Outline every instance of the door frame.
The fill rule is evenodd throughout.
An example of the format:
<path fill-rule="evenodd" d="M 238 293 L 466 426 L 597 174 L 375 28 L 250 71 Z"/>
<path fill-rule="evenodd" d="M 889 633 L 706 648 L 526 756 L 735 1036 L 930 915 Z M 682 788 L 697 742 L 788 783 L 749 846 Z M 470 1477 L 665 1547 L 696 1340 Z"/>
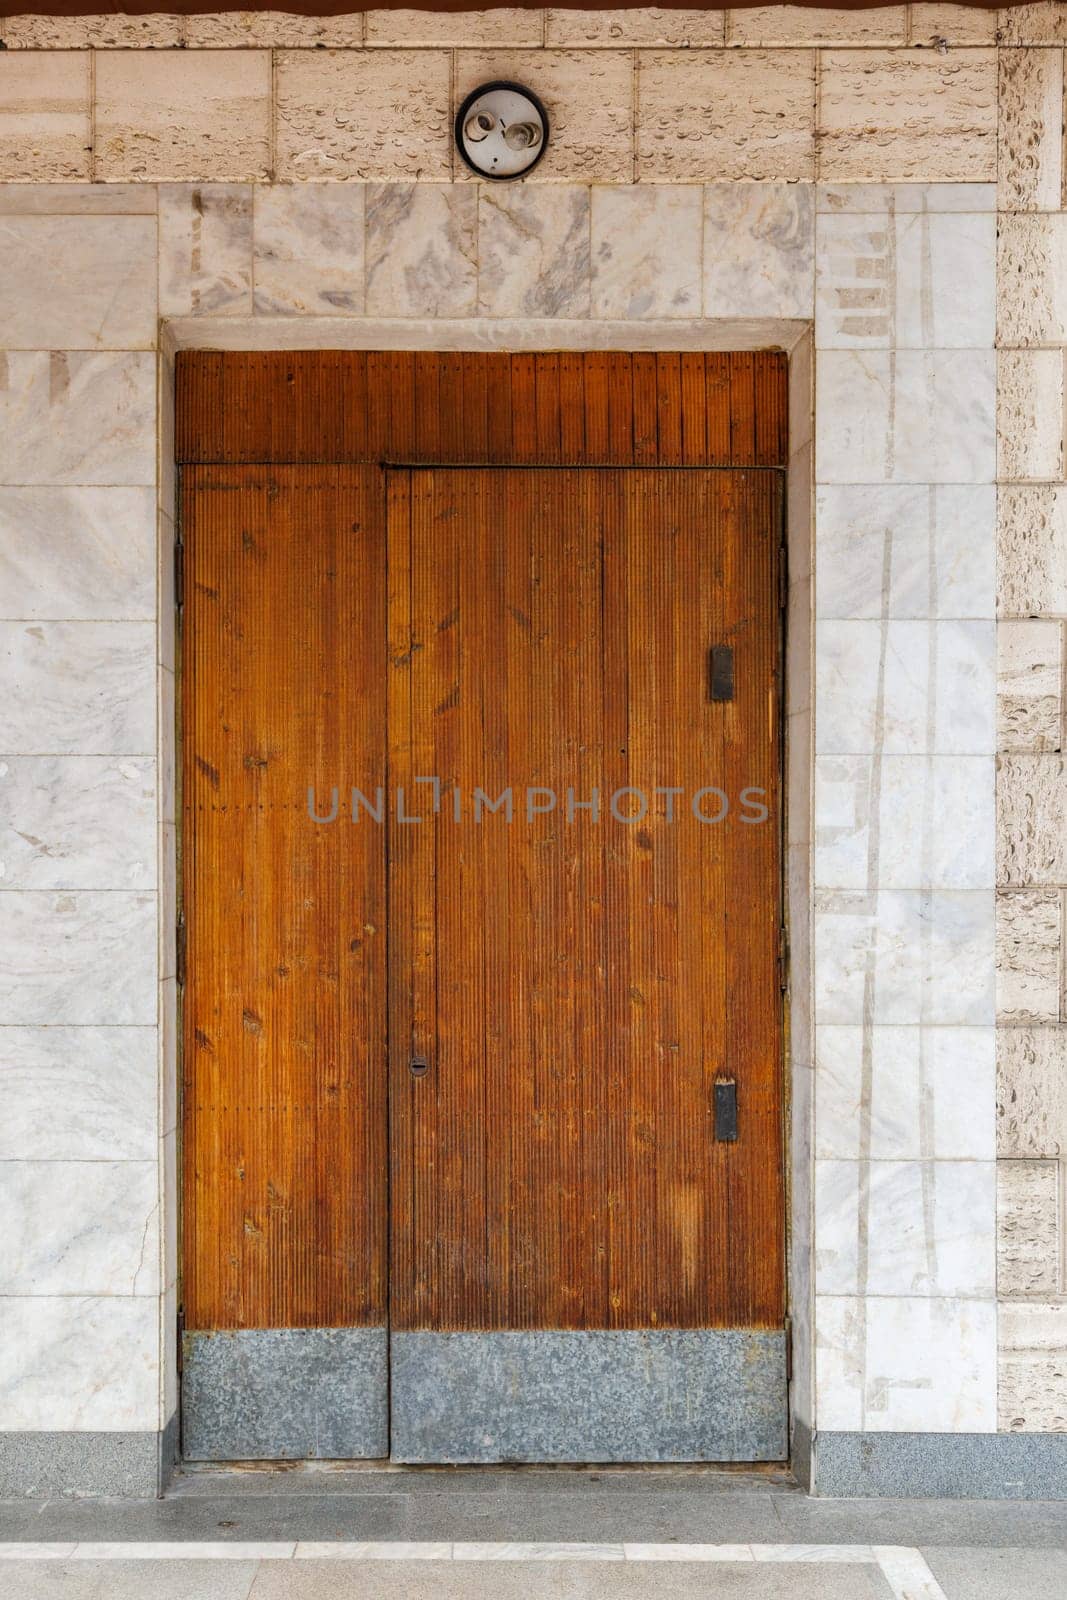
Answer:
<path fill-rule="evenodd" d="M 790 1460 L 798 1477 L 806 1483 L 810 1456 L 814 1353 L 812 1345 L 813 1266 L 811 1256 L 813 1074 L 811 1045 L 812 775 L 812 338 L 808 322 L 653 322 L 592 325 L 544 322 L 363 323 L 338 329 L 336 325 L 239 318 L 164 323 L 160 357 L 161 429 L 160 509 L 161 661 L 177 665 L 172 584 L 177 482 L 174 441 L 174 356 L 179 349 L 354 349 L 559 351 L 581 349 L 626 351 L 779 349 L 789 354 L 789 456 L 785 494 L 789 581 L 784 614 L 782 857 L 788 980 L 783 1000 L 783 1114 L 785 1137 L 786 1318 L 792 1338 L 789 1378 Z M 176 904 L 179 842 L 176 823 L 163 821 L 160 842 L 162 896 L 164 1083 L 165 1128 L 175 1129 L 178 1105 Z M 164 1203 L 167 1220 L 166 1290 L 163 1315 L 165 1416 L 177 1408 L 180 1358 L 176 1272 L 179 1260 L 177 1198 L 180 1192 L 180 1154 L 175 1133 L 164 1142 Z M 180 738 L 172 673 L 161 673 L 160 759 L 172 791 Z"/>

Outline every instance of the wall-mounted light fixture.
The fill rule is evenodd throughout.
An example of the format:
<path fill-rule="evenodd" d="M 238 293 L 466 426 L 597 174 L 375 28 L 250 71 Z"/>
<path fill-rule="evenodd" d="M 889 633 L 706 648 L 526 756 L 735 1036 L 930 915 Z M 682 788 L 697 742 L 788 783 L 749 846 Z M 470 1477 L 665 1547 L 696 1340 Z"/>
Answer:
<path fill-rule="evenodd" d="M 548 144 L 549 124 L 547 113 L 537 96 L 519 84 L 505 81 L 494 81 L 479 86 L 464 99 L 457 114 L 455 132 L 457 148 L 466 164 L 480 176 L 498 180 L 509 180 L 525 176 L 540 160 Z"/>

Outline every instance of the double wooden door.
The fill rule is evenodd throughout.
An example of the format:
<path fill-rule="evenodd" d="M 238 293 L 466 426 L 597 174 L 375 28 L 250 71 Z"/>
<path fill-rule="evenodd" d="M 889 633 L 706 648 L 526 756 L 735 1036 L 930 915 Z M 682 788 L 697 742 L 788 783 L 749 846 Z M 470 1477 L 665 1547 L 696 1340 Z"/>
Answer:
<path fill-rule="evenodd" d="M 183 1265 L 185 1454 L 216 1458 L 387 1456 L 406 1461 L 776 1459 L 785 1454 L 779 946 L 780 475 L 763 467 L 240 463 L 183 466 Z"/>

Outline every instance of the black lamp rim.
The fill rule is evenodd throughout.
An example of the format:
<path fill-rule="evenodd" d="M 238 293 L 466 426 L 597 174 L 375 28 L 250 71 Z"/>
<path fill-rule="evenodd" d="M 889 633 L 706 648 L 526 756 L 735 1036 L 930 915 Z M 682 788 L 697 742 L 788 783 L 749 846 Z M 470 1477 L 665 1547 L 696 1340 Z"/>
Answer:
<path fill-rule="evenodd" d="M 481 83 L 467 94 L 457 110 L 454 126 L 454 139 L 457 150 L 466 166 L 480 178 L 496 182 L 515 182 L 526 178 L 543 158 L 550 140 L 550 122 L 547 110 L 539 96 L 527 86 L 514 80 L 498 79 Z M 540 148 L 532 161 L 523 171 L 511 174 L 498 174 L 488 173 L 474 163 L 466 151 L 463 138 L 463 128 L 470 110 L 476 101 L 486 94 L 498 90 L 509 90 L 523 95 L 534 107 L 542 120 L 543 132 Z"/>

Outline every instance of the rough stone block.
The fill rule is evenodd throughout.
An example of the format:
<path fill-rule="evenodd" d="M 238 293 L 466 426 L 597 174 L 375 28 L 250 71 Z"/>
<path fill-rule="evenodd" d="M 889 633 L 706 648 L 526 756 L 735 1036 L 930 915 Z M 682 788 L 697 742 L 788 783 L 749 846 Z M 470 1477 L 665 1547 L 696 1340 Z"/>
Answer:
<path fill-rule="evenodd" d="M 997 883 L 1002 887 L 1067 886 L 1067 763 L 1062 755 L 1050 754 L 1004 754 L 997 758 Z"/>
<path fill-rule="evenodd" d="M 847 9 L 790 5 L 770 5 L 729 11 L 727 22 L 727 44 L 732 45 L 768 46 L 873 45 L 903 45 L 907 40 L 907 7 L 886 5 L 860 9 Z"/>
<path fill-rule="evenodd" d="M 1060 1164 L 1055 1161 L 999 1160 L 997 1167 L 997 1286 L 999 1296 L 1058 1295 L 1062 1287 L 1060 1215 Z"/>
<path fill-rule="evenodd" d="M 253 47 L 288 48 L 359 47 L 363 41 L 363 16 L 359 13 L 335 16 L 303 16 L 281 11 L 250 10 L 189 16 L 181 19 L 186 47 L 245 48 Z"/>
<path fill-rule="evenodd" d="M 1067 1300 L 1056 1303 L 1005 1302 L 999 1305 L 999 1425 L 1000 1431 L 1067 1432 Z"/>
<path fill-rule="evenodd" d="M 1010 48 L 999 52 L 999 146 L 998 207 L 1004 211 L 1055 211 L 1059 209 L 1063 171 L 1063 138 L 1062 127 L 1063 59 L 1061 50 Z"/>
<path fill-rule="evenodd" d="M 1014 890 L 999 892 L 997 900 L 997 1014 L 999 1022 L 1058 1022 L 1060 1013 L 1061 944 L 1061 892 L 1057 890 Z"/>
<path fill-rule="evenodd" d="M 1002 751 L 1059 751 L 1062 747 L 1063 626 L 1059 621 L 1027 620 L 1002 621 L 998 627 L 998 721 L 997 748 Z"/>
<path fill-rule="evenodd" d="M 998 477 L 1002 480 L 1056 480 L 1063 475 L 1063 454 L 1064 356 L 1060 350 L 1000 350 L 997 354 L 997 393 Z"/>
<path fill-rule="evenodd" d="M 997 38 L 997 14 L 971 5 L 933 3 L 913 3 L 910 7 L 909 43 L 916 46 L 933 47 L 946 43 L 952 45 L 993 45 Z"/>
<path fill-rule="evenodd" d="M 998 610 L 1001 615 L 1042 616 L 1067 616 L 1067 488 L 1055 485 L 1001 486 L 998 496 Z"/>
<path fill-rule="evenodd" d="M 997 1154 L 1009 1158 L 1054 1158 L 1067 1156 L 1067 1025 L 1033 1028 L 1000 1027 L 997 1031 Z"/>
<path fill-rule="evenodd" d="M 1062 345 L 1067 341 L 1067 215 L 1040 214 L 1003 215 L 999 220 L 997 273 L 998 285 L 998 340 L 1003 346 Z"/>
<path fill-rule="evenodd" d="M 96 59 L 96 111 L 95 178 L 107 181 L 250 181 L 267 179 L 270 171 L 271 59 L 269 51 L 160 51 L 101 52 Z"/>
<path fill-rule="evenodd" d="M 996 124 L 996 50 L 963 48 L 943 54 L 925 49 L 824 51 L 820 69 L 820 123 L 817 131 L 819 178 L 831 182 L 875 182 L 920 180 L 924 182 L 994 181 L 997 173 Z"/>
<path fill-rule="evenodd" d="M 28 14 L 0 18 L 0 38 L 8 49 L 52 50 L 176 48 L 184 43 L 185 18 L 164 12 L 137 16 L 108 14 L 78 16 L 44 16 Z M 27 0 L 26 7 L 28 13 L 33 0 Z"/>
<path fill-rule="evenodd" d="M 806 50 L 773 51 L 743 49 L 711 53 L 645 52 L 638 59 L 640 117 L 637 130 L 637 170 L 641 181 L 707 181 L 745 179 L 810 180 L 814 175 L 814 53 Z"/>
<path fill-rule="evenodd" d="M 450 47 L 489 46 L 494 44 L 540 46 L 543 36 L 543 12 L 516 8 L 493 7 L 479 10 L 474 18 L 462 10 L 435 11 L 423 9 L 369 10 L 366 14 L 365 44 L 369 47 L 383 46 Z"/>
<path fill-rule="evenodd" d="M 573 47 L 616 47 L 630 45 L 650 47 L 719 47 L 724 41 L 725 11 L 646 8 L 637 9 L 609 10 L 568 10 L 550 9 L 545 12 L 545 44 Z"/>
<path fill-rule="evenodd" d="M 90 179 L 90 59 L 87 54 L 70 52 L 38 52 L 22 54 L 11 50 L 0 53 L 0 180 L 49 183 Z"/>
<path fill-rule="evenodd" d="M 1067 42 L 1067 9 L 1061 0 L 1035 0 L 1035 3 L 1004 7 L 997 14 L 999 42 L 1003 45 L 1053 45 Z"/>
<path fill-rule="evenodd" d="M 451 138 L 450 59 L 448 51 L 283 51 L 276 56 L 276 175 L 283 180 L 442 181 L 451 176 Z"/>

